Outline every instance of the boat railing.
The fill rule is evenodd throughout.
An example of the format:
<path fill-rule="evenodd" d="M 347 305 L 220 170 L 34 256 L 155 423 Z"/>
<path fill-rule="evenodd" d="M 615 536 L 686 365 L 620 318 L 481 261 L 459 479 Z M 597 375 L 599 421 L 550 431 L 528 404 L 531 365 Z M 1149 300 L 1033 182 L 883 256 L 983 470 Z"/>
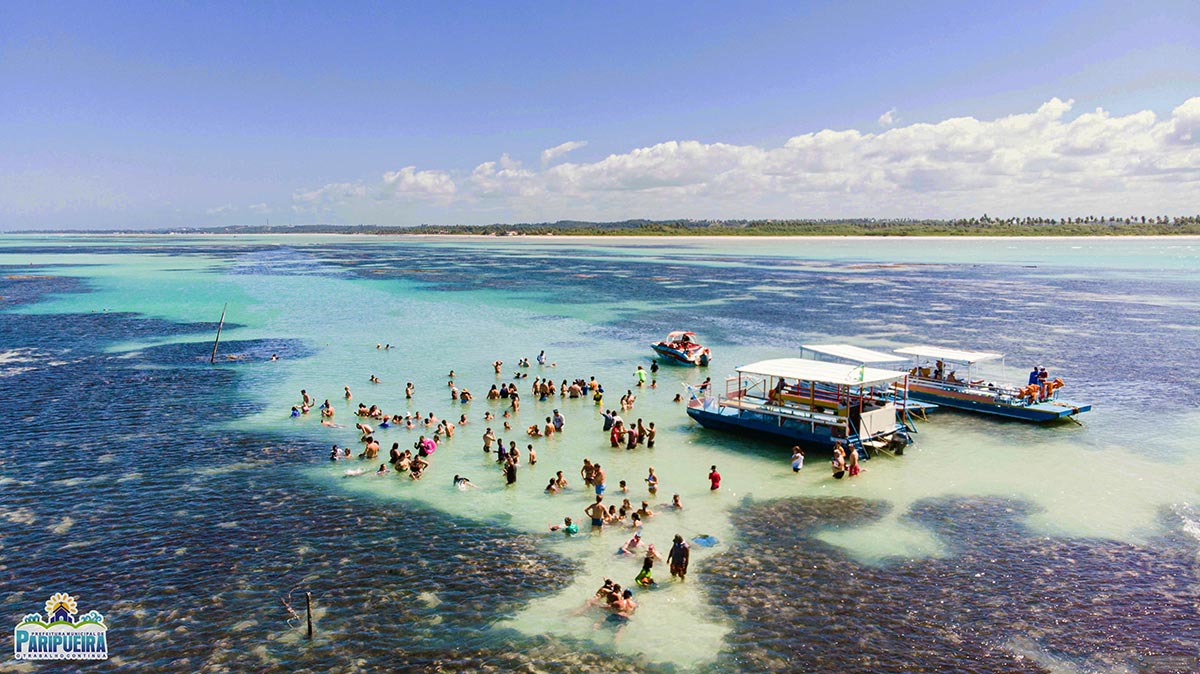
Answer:
<path fill-rule="evenodd" d="M 828 426 L 839 426 L 844 425 L 847 418 L 845 415 L 833 414 L 821 411 L 807 410 L 791 406 L 777 404 L 769 399 L 744 395 L 737 398 L 722 396 L 719 402 L 721 406 L 732 409 L 812 422 Z"/>
<path fill-rule="evenodd" d="M 1024 387 L 997 383 L 981 380 L 963 381 L 920 376 L 914 378 L 910 376 L 910 384 L 938 387 L 944 390 L 992 397 L 999 403 L 1011 405 L 1030 405 L 1042 402 L 1050 402 L 1058 399 L 1061 386 L 1061 379 L 1057 385 L 1031 385 Z"/>

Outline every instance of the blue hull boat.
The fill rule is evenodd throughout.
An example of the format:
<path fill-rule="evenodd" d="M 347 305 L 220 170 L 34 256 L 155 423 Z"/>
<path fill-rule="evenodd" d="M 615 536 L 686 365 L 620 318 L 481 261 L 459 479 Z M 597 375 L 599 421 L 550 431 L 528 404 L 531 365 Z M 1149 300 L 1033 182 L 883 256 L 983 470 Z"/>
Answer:
<path fill-rule="evenodd" d="M 848 368 L 842 365 L 801 359 L 777 359 L 755 363 L 737 368 L 737 375 L 726 380 L 726 394 L 714 396 L 706 389 L 703 397 L 696 395 L 689 401 L 687 411 L 691 418 L 707 428 L 778 441 L 812 450 L 831 452 L 839 445 L 854 449 L 865 460 L 871 450 L 901 454 L 904 447 L 912 442 L 908 427 L 900 421 L 903 407 L 894 400 L 894 385 L 904 386 L 906 373 L 864 367 Z"/>
<path fill-rule="evenodd" d="M 965 351 L 936 346 L 913 346 L 896 351 L 916 358 L 915 366 L 909 371 L 908 395 L 912 399 L 966 411 L 1034 423 L 1045 423 L 1074 417 L 1092 409 L 1090 404 L 1069 400 L 1059 394 L 1064 382 L 1059 378 L 1042 382 L 1036 382 L 1023 386 L 993 382 L 975 375 L 974 368 L 978 363 L 1002 359 L 1001 353 Z M 958 378 L 954 365 L 960 365 L 966 368 L 966 375 Z"/>

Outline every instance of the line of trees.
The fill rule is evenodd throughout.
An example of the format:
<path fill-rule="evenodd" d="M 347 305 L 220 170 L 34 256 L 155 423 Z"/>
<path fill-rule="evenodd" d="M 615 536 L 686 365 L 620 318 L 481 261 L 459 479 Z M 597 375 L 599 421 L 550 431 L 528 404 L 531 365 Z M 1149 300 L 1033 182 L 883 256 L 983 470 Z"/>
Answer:
<path fill-rule="evenodd" d="M 658 221 L 639 219 L 611 222 L 565 221 L 539 223 L 499 223 L 487 225 L 424 225 L 409 227 L 328 224 L 273 226 L 249 225 L 171 230 L 182 233 L 333 233 L 399 235 L 436 234 L 500 236 L 538 235 L 651 236 L 708 235 L 751 236 L 755 235 L 790 236 L 844 235 L 895 236 L 969 235 L 1024 236 L 1200 235 L 1200 216 L 1125 216 L 1011 217 L 995 218 L 985 214 L 978 217 L 950 219 L 861 218 L 811 219 L 706 220 L 679 219 Z"/>
<path fill-rule="evenodd" d="M 608 223 L 569 222 L 502 224 L 478 226 L 444 226 L 426 225 L 410 228 L 376 228 L 372 231 L 391 234 L 462 234 L 504 236 L 509 235 L 753 235 L 876 235 L 880 236 L 977 235 L 1013 236 L 1028 235 L 1098 236 L 1107 235 L 1200 235 L 1200 216 L 1087 216 L 1056 218 L 1034 217 L 992 218 L 985 214 L 980 217 L 953 219 L 878 219 L 870 218 L 834 219 L 704 220 L 678 220 L 658 221 L 636 220 Z"/>

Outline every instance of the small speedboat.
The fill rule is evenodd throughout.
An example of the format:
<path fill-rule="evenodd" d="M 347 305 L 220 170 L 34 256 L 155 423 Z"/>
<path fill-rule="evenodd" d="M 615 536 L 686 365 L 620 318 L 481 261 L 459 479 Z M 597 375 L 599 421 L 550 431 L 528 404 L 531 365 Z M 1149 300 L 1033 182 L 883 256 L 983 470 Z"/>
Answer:
<path fill-rule="evenodd" d="M 697 342 L 695 333 L 684 331 L 675 331 L 668 334 L 664 340 L 651 344 L 651 348 L 661 357 L 668 362 L 686 366 L 707 366 L 711 358 L 711 351 Z"/>

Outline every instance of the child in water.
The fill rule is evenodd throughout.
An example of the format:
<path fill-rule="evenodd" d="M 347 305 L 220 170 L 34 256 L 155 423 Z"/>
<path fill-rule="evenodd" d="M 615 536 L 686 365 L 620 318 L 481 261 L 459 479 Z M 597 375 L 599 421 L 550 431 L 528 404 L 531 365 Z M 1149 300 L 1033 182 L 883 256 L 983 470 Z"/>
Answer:
<path fill-rule="evenodd" d="M 653 563 L 657 559 L 662 560 L 661 556 L 656 550 L 653 544 L 650 544 L 646 551 L 641 572 L 635 578 L 635 582 L 642 586 L 650 586 L 655 584 L 652 574 Z"/>

